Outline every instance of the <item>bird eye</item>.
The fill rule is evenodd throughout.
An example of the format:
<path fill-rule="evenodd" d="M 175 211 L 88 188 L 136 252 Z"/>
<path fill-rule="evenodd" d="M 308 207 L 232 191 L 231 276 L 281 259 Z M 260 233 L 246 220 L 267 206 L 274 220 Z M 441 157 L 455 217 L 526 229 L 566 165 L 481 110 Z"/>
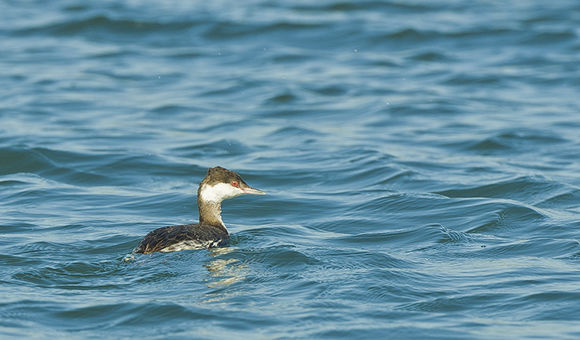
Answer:
<path fill-rule="evenodd" d="M 233 181 L 231 182 L 232 186 L 237 187 L 239 187 L 239 182 L 237 181 Z"/>

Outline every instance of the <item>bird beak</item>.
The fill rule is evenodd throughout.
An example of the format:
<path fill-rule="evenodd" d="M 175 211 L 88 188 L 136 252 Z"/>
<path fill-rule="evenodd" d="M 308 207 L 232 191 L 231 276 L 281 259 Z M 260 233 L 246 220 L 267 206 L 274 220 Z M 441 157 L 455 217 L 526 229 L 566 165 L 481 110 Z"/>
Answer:
<path fill-rule="evenodd" d="M 265 195 L 266 193 L 260 190 L 253 188 L 249 186 L 243 186 L 245 187 L 241 187 L 241 188 L 245 194 L 261 195 Z"/>

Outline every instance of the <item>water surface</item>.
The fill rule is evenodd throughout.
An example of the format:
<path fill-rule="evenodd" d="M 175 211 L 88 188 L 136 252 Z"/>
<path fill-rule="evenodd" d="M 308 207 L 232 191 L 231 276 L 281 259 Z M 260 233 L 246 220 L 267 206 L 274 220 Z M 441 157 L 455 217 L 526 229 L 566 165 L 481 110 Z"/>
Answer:
<path fill-rule="evenodd" d="M 101 1 L 91 4 L 70 0 L 47 1 L 0 1 L 0 234 L 0 338 L 154 338 L 338 338 L 449 339 L 544 338 L 575 339 L 580 337 L 580 98 L 579 93 L 580 7 L 577 1 L 529 1 L 512 3 L 481 1 L 263 1 Z M 161 226 L 196 222 L 195 190 L 209 167 L 218 165 L 240 172 L 249 184 L 268 192 L 267 196 L 237 198 L 224 203 L 224 220 L 232 234 L 232 244 L 226 248 L 126 257 L 146 233 Z"/>

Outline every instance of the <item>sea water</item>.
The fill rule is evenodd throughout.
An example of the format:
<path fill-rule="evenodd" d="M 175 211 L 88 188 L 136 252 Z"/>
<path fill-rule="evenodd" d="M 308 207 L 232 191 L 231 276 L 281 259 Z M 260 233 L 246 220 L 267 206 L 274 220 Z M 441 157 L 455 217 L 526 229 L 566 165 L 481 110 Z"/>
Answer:
<path fill-rule="evenodd" d="M 580 4 L 576 1 L 340 1 L 150 1 L 2 0 L 0 12 L 0 339 L 135 339 L 238 339 L 465 339 L 580 338 Z M 240 173 L 247 183 L 268 193 L 264 196 L 242 196 L 223 203 L 223 218 L 233 238 L 230 247 L 146 255 L 130 254 L 141 238 L 156 227 L 197 222 L 196 189 L 208 168 L 219 165 Z"/>

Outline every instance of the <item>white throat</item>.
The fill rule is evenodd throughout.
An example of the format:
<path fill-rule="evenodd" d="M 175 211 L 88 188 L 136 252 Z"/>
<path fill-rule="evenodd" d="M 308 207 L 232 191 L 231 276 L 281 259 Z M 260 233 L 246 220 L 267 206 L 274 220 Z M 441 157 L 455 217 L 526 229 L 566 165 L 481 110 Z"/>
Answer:
<path fill-rule="evenodd" d="M 225 199 L 233 198 L 240 195 L 244 193 L 242 190 L 231 185 L 224 183 L 218 183 L 212 186 L 206 184 L 202 185 L 200 192 L 200 199 L 206 202 L 210 202 L 221 203 Z"/>

